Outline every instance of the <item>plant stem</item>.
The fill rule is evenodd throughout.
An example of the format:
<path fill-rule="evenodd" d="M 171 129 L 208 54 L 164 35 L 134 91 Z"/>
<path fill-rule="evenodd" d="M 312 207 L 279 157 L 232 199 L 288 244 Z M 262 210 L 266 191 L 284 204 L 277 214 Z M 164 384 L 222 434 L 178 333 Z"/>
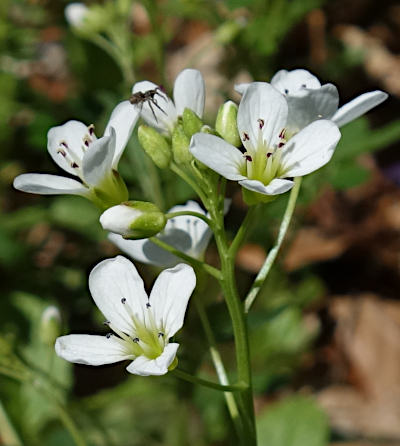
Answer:
<path fill-rule="evenodd" d="M 276 258 L 287 231 L 291 220 L 297 199 L 301 183 L 301 177 L 299 177 L 294 180 L 295 183 L 291 191 L 287 205 L 279 230 L 275 244 L 269 252 L 267 257 L 252 286 L 245 300 L 245 312 L 248 313 L 260 290 Z"/>
<path fill-rule="evenodd" d="M 220 282 L 231 318 L 234 332 L 236 356 L 238 376 L 238 381 L 246 383 L 247 388 L 238 393 L 238 399 L 244 430 L 246 441 L 245 446 L 256 446 L 256 439 L 254 409 L 252 390 L 252 380 L 247 328 L 244 310 L 237 291 L 234 269 L 234 257 L 230 255 L 224 227 L 223 203 L 219 199 L 217 190 L 210 190 L 209 200 L 205 204 L 209 211 L 214 224 L 214 233 L 221 263 L 222 280 Z"/>
<path fill-rule="evenodd" d="M 221 280 L 221 272 L 216 268 L 202 261 L 188 255 L 170 245 L 159 238 L 155 237 L 152 237 L 148 239 L 153 243 L 167 251 L 184 260 L 194 267 L 202 269 L 209 274 L 214 277 L 218 280 Z"/>
<path fill-rule="evenodd" d="M 5 445 L 12 446 L 23 446 L 23 445 L 14 427 L 11 422 L 3 405 L 0 400 L 0 436 Z"/>
<path fill-rule="evenodd" d="M 233 258 L 235 257 L 238 250 L 243 242 L 249 231 L 249 228 L 254 221 L 254 218 L 258 210 L 258 206 L 256 205 L 250 207 L 247 213 L 245 218 L 242 223 L 229 249 L 229 255 Z"/>
<path fill-rule="evenodd" d="M 169 213 L 165 214 L 166 219 L 171 219 L 179 216 L 183 216 L 188 215 L 196 217 L 204 221 L 209 226 L 213 225 L 212 224 L 211 220 L 203 214 L 193 211 L 181 211 L 177 212 Z"/>
<path fill-rule="evenodd" d="M 175 369 L 170 372 L 179 378 L 195 384 L 197 384 L 217 390 L 227 392 L 235 392 L 244 390 L 246 388 L 246 384 L 242 382 L 238 382 L 237 384 L 229 385 L 222 385 L 214 382 L 199 378 L 198 377 L 186 372 L 179 369 Z"/>
<path fill-rule="evenodd" d="M 202 302 L 199 298 L 195 298 L 195 304 L 207 339 L 209 344 L 209 349 L 212 361 L 214 365 L 220 384 L 225 385 L 229 385 L 229 381 L 227 375 L 222 359 L 217 347 L 217 343 L 205 309 Z M 242 423 L 237 405 L 234 396 L 231 392 L 224 392 L 227 407 L 233 423 L 239 436 L 243 435 L 243 428 Z"/>

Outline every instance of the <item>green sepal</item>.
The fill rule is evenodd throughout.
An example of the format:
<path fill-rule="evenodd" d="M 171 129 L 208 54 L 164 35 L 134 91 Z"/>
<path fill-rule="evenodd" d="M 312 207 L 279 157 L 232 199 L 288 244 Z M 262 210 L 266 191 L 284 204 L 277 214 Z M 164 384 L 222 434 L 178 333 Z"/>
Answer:
<path fill-rule="evenodd" d="M 186 134 L 183 128 L 182 124 L 178 123 L 175 128 L 172 135 L 172 150 L 175 162 L 178 164 L 185 164 L 189 163 L 193 160 L 193 156 L 191 154 L 189 150 L 190 139 Z"/>
<path fill-rule="evenodd" d="M 242 196 L 244 201 L 248 206 L 252 206 L 261 203 L 268 203 L 273 201 L 278 197 L 275 195 L 267 195 L 252 191 L 243 187 L 242 188 Z"/>
<path fill-rule="evenodd" d="M 183 129 L 186 135 L 189 139 L 193 136 L 193 134 L 200 132 L 203 125 L 203 123 L 201 119 L 197 116 L 197 114 L 190 109 L 189 108 L 185 108 L 183 112 L 182 117 Z"/>
<path fill-rule="evenodd" d="M 164 229 L 167 222 L 165 215 L 156 205 L 150 202 L 136 201 L 129 201 L 121 204 L 130 207 L 137 211 L 141 212 L 141 215 L 137 216 L 129 226 L 129 234 L 122 236 L 126 239 L 140 239 L 152 237 Z"/>
<path fill-rule="evenodd" d="M 147 154 L 158 167 L 162 169 L 167 168 L 170 164 L 172 155 L 170 146 L 166 139 L 156 130 L 152 127 L 145 125 L 141 125 L 138 130 L 138 138 L 141 145 Z"/>

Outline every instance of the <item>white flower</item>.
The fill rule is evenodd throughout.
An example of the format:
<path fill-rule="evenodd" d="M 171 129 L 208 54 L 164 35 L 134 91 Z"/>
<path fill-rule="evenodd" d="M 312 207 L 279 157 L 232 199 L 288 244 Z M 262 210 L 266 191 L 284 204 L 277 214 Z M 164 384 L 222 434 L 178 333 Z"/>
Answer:
<path fill-rule="evenodd" d="M 65 15 L 66 19 L 71 26 L 79 28 L 83 24 L 88 12 L 88 8 L 85 4 L 78 2 L 74 2 L 69 4 L 65 8 Z"/>
<path fill-rule="evenodd" d="M 202 258 L 212 235 L 211 229 L 204 221 L 197 217 L 187 215 L 170 218 L 161 234 L 160 232 L 156 237 L 188 255 L 198 259 Z M 119 249 L 134 259 L 144 263 L 162 267 L 167 267 L 175 265 L 182 260 L 146 239 L 136 240 L 127 240 L 116 234 L 110 233 L 108 237 Z M 184 205 L 173 206 L 167 213 L 186 211 L 192 211 L 206 215 L 205 211 L 195 201 L 189 201 Z"/>
<path fill-rule="evenodd" d="M 176 365 L 176 354 L 179 344 L 169 341 L 182 326 L 189 298 L 195 286 L 196 279 L 193 269 L 184 263 L 161 273 L 154 284 L 150 296 L 146 294 L 143 282 L 134 265 L 123 256 L 102 261 L 91 271 L 89 278 L 89 287 L 94 301 L 107 320 L 106 323 L 114 333 L 105 336 L 95 335 L 79 335 L 75 334 L 59 337 L 55 345 L 56 353 L 61 357 L 71 362 L 95 366 L 127 360 L 133 361 L 127 367 L 128 372 L 139 375 L 162 375 L 168 372 L 168 368 Z"/>
<path fill-rule="evenodd" d="M 48 133 L 48 144 L 47 148 L 50 155 L 59 166 L 68 173 L 79 178 L 82 182 L 77 181 L 72 178 L 45 174 L 22 174 L 15 178 L 14 187 L 25 192 L 48 195 L 63 194 L 82 195 L 94 201 L 98 200 L 95 189 L 101 189 L 104 195 L 117 203 L 127 199 L 121 187 L 117 171 L 118 163 L 138 119 L 138 111 L 127 101 L 119 103 L 113 111 L 102 138 L 97 139 L 94 133 L 94 125 L 87 126 L 81 122 L 72 120 L 63 125 L 51 128 Z"/>
<path fill-rule="evenodd" d="M 292 178 L 305 175 L 318 169 L 329 161 L 340 138 L 340 132 L 333 122 L 321 119 L 312 123 L 288 140 L 286 133 L 288 114 L 288 107 L 285 97 L 269 84 L 255 82 L 248 86 L 240 102 L 237 121 L 239 133 L 246 150 L 245 154 L 222 139 L 210 134 L 197 133 L 192 138 L 190 149 L 193 155 L 206 165 L 226 178 L 231 180 L 238 181 L 240 185 L 251 191 L 267 195 L 274 195 L 286 192 L 293 187 Z"/>
<path fill-rule="evenodd" d="M 147 100 L 136 105 L 137 109 L 140 110 L 141 117 L 151 126 L 155 128 L 164 134 L 170 135 L 175 127 L 178 117 L 182 115 L 186 107 L 196 113 L 202 119 L 204 109 L 205 97 L 205 87 L 203 78 L 199 70 L 191 69 L 184 69 L 177 77 L 175 81 L 173 93 L 174 102 L 166 95 L 158 85 L 148 81 L 142 81 L 135 84 L 132 90 L 133 95 L 139 92 L 144 93 L 151 90 L 156 90 L 154 97 L 155 104 L 151 101 Z"/>
<path fill-rule="evenodd" d="M 328 119 L 334 121 L 338 127 L 340 127 L 356 119 L 381 103 L 389 96 L 384 92 L 378 90 L 362 94 L 356 98 L 339 108 L 339 94 L 336 86 L 330 83 L 322 85 L 316 77 L 306 70 L 302 69 L 296 69 L 291 71 L 281 70 L 276 73 L 271 80 L 271 85 L 287 97 L 289 108 L 287 130 L 292 134 L 296 133 L 303 128 L 312 122 L 319 119 Z M 241 84 L 235 88 L 241 93 L 246 89 L 249 84 Z"/>

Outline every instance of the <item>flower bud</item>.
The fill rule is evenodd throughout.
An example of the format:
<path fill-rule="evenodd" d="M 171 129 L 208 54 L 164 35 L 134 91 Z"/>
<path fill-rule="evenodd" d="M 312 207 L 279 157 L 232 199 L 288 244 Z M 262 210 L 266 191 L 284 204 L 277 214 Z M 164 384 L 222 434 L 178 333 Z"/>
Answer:
<path fill-rule="evenodd" d="M 182 124 L 177 124 L 173 132 L 172 137 L 172 148 L 174 159 L 176 163 L 181 164 L 189 163 L 192 161 L 193 157 L 189 151 L 189 147 L 190 141 L 183 128 Z"/>
<path fill-rule="evenodd" d="M 190 109 L 189 108 L 185 108 L 182 115 L 182 119 L 183 127 L 184 131 L 188 138 L 191 138 L 192 135 L 200 131 L 203 125 L 203 123 L 201 119 L 197 116 L 197 114 Z"/>
<path fill-rule="evenodd" d="M 145 125 L 141 125 L 138 130 L 138 138 L 141 145 L 145 151 L 159 168 L 163 169 L 168 167 L 170 163 L 171 159 L 171 150 L 170 146 L 164 137 L 160 134 L 153 128 Z"/>
<path fill-rule="evenodd" d="M 201 133 L 205 133 L 214 135 L 219 136 L 215 130 L 208 125 L 203 125 L 200 131 Z"/>
<path fill-rule="evenodd" d="M 220 136 L 228 142 L 236 147 L 238 147 L 242 144 L 239 133 L 237 127 L 237 116 L 238 108 L 236 104 L 232 101 L 228 101 L 220 107 L 217 115 L 216 122 L 216 129 Z"/>
<path fill-rule="evenodd" d="M 88 8 L 85 4 L 77 2 L 68 4 L 65 8 L 65 17 L 68 23 L 72 26 L 78 28 L 82 27 L 83 24 L 88 13 Z"/>
<path fill-rule="evenodd" d="M 107 209 L 100 217 L 100 223 L 105 230 L 122 235 L 124 238 L 133 239 L 139 239 L 151 237 L 163 230 L 166 224 L 167 220 L 165 216 L 155 204 L 149 202 L 137 201 L 128 201 Z"/>
<path fill-rule="evenodd" d="M 59 309 L 55 306 L 51 305 L 46 308 L 43 312 L 41 317 L 40 328 L 40 337 L 43 343 L 50 346 L 53 346 L 56 339 L 61 333 L 61 317 Z"/>

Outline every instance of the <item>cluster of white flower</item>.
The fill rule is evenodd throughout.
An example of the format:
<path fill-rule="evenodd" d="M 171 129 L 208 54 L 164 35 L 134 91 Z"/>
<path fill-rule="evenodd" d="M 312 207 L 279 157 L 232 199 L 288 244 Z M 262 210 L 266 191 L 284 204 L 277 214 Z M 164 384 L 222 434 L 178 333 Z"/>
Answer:
<path fill-rule="evenodd" d="M 106 323 L 113 333 L 105 336 L 70 335 L 57 338 L 56 353 L 68 361 L 92 365 L 108 364 L 123 360 L 133 360 L 127 368 L 130 373 L 142 375 L 160 375 L 175 367 L 178 344 L 169 340 L 182 326 L 188 301 L 195 286 L 196 278 L 192 267 L 183 263 L 148 238 L 153 235 L 185 254 L 201 260 L 212 234 L 207 222 L 205 211 L 192 200 L 167 212 L 180 214 L 169 219 L 151 203 L 128 202 L 128 191 L 117 170 L 119 160 L 140 117 L 157 132 L 153 153 L 157 160 L 157 149 L 175 142 L 179 150 L 184 145 L 186 162 L 194 162 L 192 156 L 206 166 L 229 180 L 237 181 L 253 197 L 251 201 L 267 201 L 272 196 L 286 192 L 294 186 L 293 178 L 311 173 L 326 164 L 331 158 L 341 135 L 338 128 L 365 113 L 386 99 L 387 93 L 376 91 L 364 94 L 340 108 L 337 88 L 331 84 L 321 85 L 317 78 L 305 70 L 279 71 L 270 83 L 256 82 L 236 86 L 242 97 L 238 109 L 230 100 L 219 116 L 228 132 L 209 129 L 202 122 L 205 98 L 204 82 L 199 70 L 187 69 L 180 73 L 175 82 L 172 101 L 159 86 L 147 81 L 136 83 L 133 87 L 131 99 L 118 104 L 112 113 L 103 136 L 97 140 L 93 127 L 77 121 L 70 121 L 49 131 L 47 147 L 51 157 L 63 170 L 81 180 L 46 174 L 22 174 L 15 179 L 13 187 L 26 192 L 41 194 L 69 194 L 85 196 L 105 211 L 100 219 L 104 228 L 113 231 L 108 238 L 134 260 L 162 267 L 172 267 L 160 273 L 149 298 L 144 289 L 143 282 L 133 264 L 122 256 L 103 261 L 94 268 L 89 277 L 89 285 L 94 301 L 107 319 Z M 177 132 L 178 127 L 193 118 L 194 130 L 186 134 Z M 81 23 L 82 10 L 70 10 L 72 20 Z M 170 162 L 168 153 L 160 162 L 163 166 Z M 144 142 L 155 138 L 153 134 L 145 134 Z"/>

